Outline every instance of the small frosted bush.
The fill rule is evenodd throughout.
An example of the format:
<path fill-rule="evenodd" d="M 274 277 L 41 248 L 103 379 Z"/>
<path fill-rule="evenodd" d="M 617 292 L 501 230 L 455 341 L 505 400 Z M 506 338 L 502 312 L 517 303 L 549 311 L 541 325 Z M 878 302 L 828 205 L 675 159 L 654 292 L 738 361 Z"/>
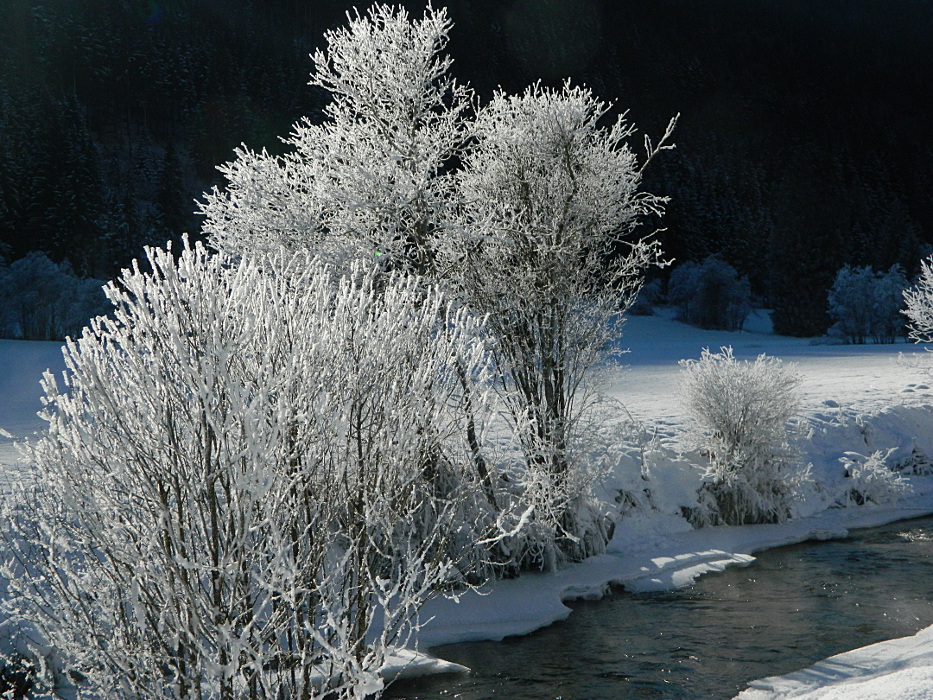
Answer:
<path fill-rule="evenodd" d="M 642 316 L 649 316 L 653 314 L 655 305 L 661 302 L 663 297 L 661 279 L 654 279 L 647 282 L 641 287 L 635 300 L 628 310 L 629 315 Z"/>
<path fill-rule="evenodd" d="M 907 307 L 901 312 L 909 318 L 909 337 L 918 342 L 933 342 L 933 256 L 923 261 L 921 265 L 921 275 L 915 286 L 905 290 L 903 294 L 903 300 Z"/>
<path fill-rule="evenodd" d="M 892 502 L 911 491 L 911 485 L 905 478 L 891 469 L 886 461 L 888 455 L 877 451 L 867 457 L 854 453 L 848 453 L 842 459 L 846 472 L 847 482 L 841 499 L 842 505 L 862 505 L 866 503 L 882 504 Z"/>
<path fill-rule="evenodd" d="M 886 273 L 873 271 L 871 267 L 852 267 L 847 265 L 839 270 L 828 296 L 828 311 L 835 324 L 830 329 L 829 333 L 849 343 L 861 344 L 870 340 L 876 343 L 893 343 L 898 335 L 903 334 L 903 321 L 900 314 L 900 308 L 904 292 L 908 285 L 902 267 L 895 265 Z"/>
<path fill-rule="evenodd" d="M 717 354 L 704 349 L 700 360 L 683 360 L 682 392 L 689 413 L 699 428 L 698 439 L 710 462 L 702 489 L 701 501 L 711 502 L 708 511 L 697 515 L 695 524 L 742 524 L 779 522 L 790 518 L 795 492 L 808 477 L 808 470 L 799 468 L 789 442 L 788 425 L 799 409 L 798 389 L 800 378 L 793 368 L 785 365 L 778 359 L 761 355 L 753 362 L 735 360 L 731 347 L 723 347 Z"/>
<path fill-rule="evenodd" d="M 711 256 L 699 264 L 688 261 L 673 271 L 670 278 L 668 297 L 670 302 L 678 307 L 681 320 L 692 325 L 707 329 L 740 330 L 751 309 L 751 292 L 747 277 L 740 277 L 735 269 L 721 258 Z"/>

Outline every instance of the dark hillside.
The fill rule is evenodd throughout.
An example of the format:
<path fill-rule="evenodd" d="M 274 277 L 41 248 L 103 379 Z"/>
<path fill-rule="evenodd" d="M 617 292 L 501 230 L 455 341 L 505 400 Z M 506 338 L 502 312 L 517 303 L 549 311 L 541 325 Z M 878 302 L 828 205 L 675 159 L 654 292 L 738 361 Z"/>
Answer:
<path fill-rule="evenodd" d="M 534 80 L 584 82 L 618 104 L 644 132 L 657 137 L 672 114 L 682 113 L 676 137 L 678 148 L 653 164 L 647 175 L 649 189 L 672 196 L 663 237 L 669 253 L 679 259 L 698 259 L 717 252 L 751 278 L 756 293 L 776 308 L 784 331 L 806 334 L 823 331 L 825 292 L 836 270 L 845 263 L 885 267 L 900 262 L 911 275 L 933 240 L 933 116 L 926 105 L 933 80 L 933 0 L 510 0 L 451 0 L 448 5 L 455 26 L 450 45 L 456 75 L 487 97 L 498 86 L 515 91 Z M 57 259 L 69 257 L 76 270 L 109 277 L 144 245 L 198 227 L 191 200 L 215 181 L 214 165 L 230 158 L 237 143 L 274 149 L 293 121 L 316 113 L 325 98 L 306 86 L 310 52 L 353 3 L 334 0 L 99 0 L 95 3 L 4 1 L 0 6 L 0 246 L 9 260 L 39 248 Z"/>

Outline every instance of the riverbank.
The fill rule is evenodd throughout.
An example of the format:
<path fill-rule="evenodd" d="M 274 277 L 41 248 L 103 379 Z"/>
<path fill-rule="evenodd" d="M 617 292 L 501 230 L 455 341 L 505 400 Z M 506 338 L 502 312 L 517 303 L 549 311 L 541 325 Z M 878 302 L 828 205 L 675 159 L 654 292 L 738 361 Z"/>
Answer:
<path fill-rule="evenodd" d="M 688 585 L 701 575 L 721 571 L 728 566 L 746 566 L 754 562 L 754 553 L 772 548 L 806 541 L 845 537 L 851 529 L 874 527 L 901 520 L 933 514 L 933 477 L 913 479 L 916 492 L 896 506 L 839 509 L 781 524 L 710 528 L 663 532 L 657 529 L 659 519 L 643 518 L 644 531 L 653 525 L 654 539 L 642 540 L 634 529 L 612 540 L 606 553 L 552 573 L 524 575 L 517 579 L 493 582 L 479 591 L 466 594 L 457 601 L 437 598 L 426 605 L 423 616 L 431 619 L 422 631 L 419 641 L 420 649 L 458 642 L 502 639 L 509 636 L 526 634 L 568 616 L 571 611 L 563 602 L 579 599 L 595 599 L 605 594 L 611 586 L 621 586 L 631 592 L 661 591 Z"/>
<path fill-rule="evenodd" d="M 933 449 L 933 398 L 922 368 L 928 358 L 912 345 L 860 346 L 816 345 L 807 340 L 771 336 L 766 334 L 699 331 L 660 317 L 630 319 L 626 339 L 632 350 L 625 358 L 629 367 L 613 376 L 609 393 L 622 402 L 633 420 L 651 434 L 651 445 L 634 446 L 610 480 L 609 488 L 631 489 L 638 461 L 648 457 L 658 478 L 652 485 L 655 510 L 630 512 L 622 519 L 605 554 L 551 574 L 528 575 L 514 581 L 498 581 L 478 595 L 467 595 L 458 603 L 441 599 L 430 602 L 424 616 L 433 618 L 421 635 L 420 649 L 461 641 L 502 639 L 507 636 L 526 634 L 570 615 L 566 600 L 600 597 L 613 584 L 634 592 L 671 589 L 687 585 L 700 575 L 752 563 L 756 552 L 797 542 L 843 537 L 852 529 L 872 527 L 933 513 L 933 478 L 920 476 L 909 477 L 914 493 L 895 504 L 834 507 L 833 499 L 846 484 L 841 459 L 887 452 L 890 464 L 929 464 Z M 696 474 L 682 456 L 691 449 L 686 440 L 686 420 L 678 399 L 678 359 L 697 357 L 703 347 L 716 348 L 730 344 L 738 357 L 752 359 L 762 352 L 795 363 L 803 378 L 802 389 L 806 430 L 801 442 L 803 461 L 810 464 L 822 487 L 801 500 L 798 519 L 777 525 L 692 529 L 677 513 L 687 500 Z M 777 700 L 785 687 L 777 684 L 768 699 Z M 911 649 L 913 642 L 907 641 L 898 649 Z M 928 651 L 918 646 L 919 659 Z"/>
<path fill-rule="evenodd" d="M 749 688 L 738 695 L 735 700 L 854 700 L 926 700 L 933 696 L 933 627 L 927 627 L 912 636 L 889 640 L 833 656 L 806 669 L 782 676 L 770 677 L 752 682 Z"/>
<path fill-rule="evenodd" d="M 514 580 L 499 581 L 456 601 L 436 598 L 427 605 L 422 617 L 430 618 L 419 639 L 420 651 L 450 642 L 497 639 L 527 633 L 570 615 L 566 600 L 600 597 L 614 584 L 632 591 L 664 590 L 687 585 L 699 575 L 751 564 L 757 551 L 802 541 L 844 536 L 850 530 L 933 513 L 933 477 L 909 476 L 914 492 L 893 504 L 838 507 L 849 485 L 841 459 L 886 452 L 890 464 L 926 469 L 933 454 L 933 395 L 917 365 L 926 358 L 912 346 L 827 346 L 764 334 L 705 332 L 659 317 L 629 319 L 625 341 L 633 350 L 624 358 L 630 367 L 607 375 L 606 391 L 624 405 L 620 430 L 627 437 L 605 487 L 607 502 L 625 493 L 627 506 L 617 514 L 619 521 L 606 553 L 550 574 L 529 574 Z M 694 504 L 703 457 L 692 452 L 678 390 L 680 359 L 698 357 L 703 347 L 715 348 L 729 344 L 739 358 L 753 358 L 762 352 L 796 363 L 801 376 L 805 418 L 800 438 L 801 461 L 810 465 L 816 486 L 801 494 L 795 520 L 777 525 L 692 529 L 681 513 Z M 4 479 L 15 478 L 18 456 L 12 443 L 42 427 L 34 412 L 40 407 L 38 377 L 46 366 L 59 371 L 62 365 L 57 345 L 0 341 L 0 472 Z M 459 668 L 421 656 L 398 659 L 408 674 L 446 672 Z"/>

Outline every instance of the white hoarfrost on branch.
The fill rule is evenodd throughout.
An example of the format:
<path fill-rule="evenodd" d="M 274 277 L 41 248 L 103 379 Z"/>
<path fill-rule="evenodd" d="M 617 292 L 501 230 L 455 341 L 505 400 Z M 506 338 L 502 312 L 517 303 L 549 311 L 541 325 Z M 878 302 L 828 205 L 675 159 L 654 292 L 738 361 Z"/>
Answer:
<path fill-rule="evenodd" d="M 115 309 L 66 346 L 64 384 L 48 373 L 44 380 L 48 433 L 27 447 L 37 473 L 4 503 L 9 594 L 2 604 L 30 640 L 39 659 L 53 648 L 56 663 L 44 670 L 46 688 L 69 680 L 90 697 L 261 698 L 367 697 L 383 688 L 380 672 L 392 652 L 410 643 L 422 603 L 441 589 L 455 591 L 466 585 L 457 569 L 476 570 L 476 543 L 490 536 L 484 496 L 469 467 L 471 455 L 463 435 L 463 373 L 474 387 L 484 387 L 488 370 L 475 321 L 417 278 L 373 273 L 371 266 L 354 265 L 341 277 L 304 252 L 239 258 L 209 254 L 200 245 L 180 251 L 148 250 L 151 274 L 134 267 L 106 289 Z M 471 417 L 482 431 L 491 410 L 489 392 L 470 395 Z"/>

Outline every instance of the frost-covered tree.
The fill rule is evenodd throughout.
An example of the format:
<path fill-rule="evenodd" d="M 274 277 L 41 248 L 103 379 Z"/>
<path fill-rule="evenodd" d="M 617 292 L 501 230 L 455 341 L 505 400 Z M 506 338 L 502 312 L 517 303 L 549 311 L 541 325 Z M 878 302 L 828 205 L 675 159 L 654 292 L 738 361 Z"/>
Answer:
<path fill-rule="evenodd" d="M 463 223 L 458 236 L 449 236 L 445 260 L 467 306 L 485 317 L 508 413 L 524 454 L 527 494 L 535 506 L 535 523 L 545 528 L 547 539 L 559 542 L 564 553 L 577 557 L 599 548 L 602 542 L 583 503 L 588 468 L 579 459 L 582 436 L 578 424 L 587 409 L 592 387 L 587 384 L 593 369 L 613 355 L 623 316 L 641 286 L 645 267 L 659 261 L 658 245 L 644 241 L 630 242 L 625 239 L 641 216 L 659 212 L 664 200 L 638 191 L 643 167 L 625 141 L 634 133 L 622 116 L 601 127 L 609 108 L 587 89 L 566 85 L 560 91 L 534 85 L 517 97 L 499 93 L 477 114 L 474 145 L 467 153 L 457 178 L 463 205 Z M 540 565 L 552 565 L 558 552 L 547 550 Z M 627 251 L 607 262 L 607 251 L 622 247 Z M 648 159 L 664 146 L 654 148 L 648 143 Z"/>
<path fill-rule="evenodd" d="M 315 53 L 311 84 L 326 89 L 331 97 L 320 125 L 303 119 L 286 141 L 294 149 L 280 158 L 242 148 L 236 160 L 220 168 L 227 178 L 227 187 L 207 194 L 201 209 L 206 218 L 204 229 L 214 247 L 235 254 L 249 254 L 280 246 L 308 250 L 339 263 L 359 257 L 381 268 L 419 272 L 436 281 L 443 276 L 436 263 L 437 240 L 449 227 L 458 208 L 449 167 L 467 140 L 471 126 L 467 115 L 472 106 L 472 92 L 448 76 L 451 59 L 443 54 L 451 24 L 444 10 L 427 9 L 421 20 L 412 20 L 404 9 L 375 4 L 366 15 L 348 14 L 348 26 L 326 33 L 326 48 Z M 476 420 L 466 417 L 464 430 L 472 447 L 476 475 L 482 480 L 488 503 L 495 508 L 495 480 L 482 453 Z M 466 398 L 474 391 L 465 372 L 457 372 Z"/>
<path fill-rule="evenodd" d="M 444 10 L 427 9 L 422 19 L 410 20 L 406 10 L 376 3 L 366 15 L 348 15 L 349 25 L 326 33 L 327 49 L 316 51 L 310 84 L 326 89 L 331 97 L 321 124 L 301 120 L 285 143 L 294 148 L 281 158 L 240 148 L 236 160 L 219 168 L 228 180 L 226 187 L 207 194 L 200 210 L 207 217 L 203 228 L 216 248 L 239 253 L 283 245 L 338 257 L 348 254 L 382 258 L 384 266 L 406 267 L 425 273 L 434 273 L 434 238 L 450 219 L 449 210 L 454 205 L 448 166 L 467 138 L 472 92 L 447 75 L 452 60 L 443 54 L 451 24 Z"/>
<path fill-rule="evenodd" d="M 590 535 L 601 541 L 579 507 L 588 477 L 572 456 L 581 433 L 574 428 L 588 401 L 580 387 L 591 369 L 609 355 L 606 351 L 618 337 L 619 319 L 638 291 L 644 267 L 658 258 L 656 245 L 623 241 L 641 215 L 660 211 L 662 199 L 638 192 L 643 167 L 625 143 L 633 131 L 622 118 L 600 127 L 610 109 L 588 90 L 568 86 L 556 92 L 536 86 L 517 98 L 500 94 L 475 115 L 471 91 L 447 76 L 451 61 L 443 53 L 450 24 L 443 10 L 428 9 L 421 20 L 410 20 L 405 10 L 376 5 L 366 15 L 350 14 L 348 27 L 327 33 L 327 47 L 315 54 L 311 84 L 327 89 L 332 98 L 321 124 L 300 122 L 287 142 L 295 149 L 281 158 L 241 149 L 236 160 L 221 168 L 228 180 L 227 188 L 207 194 L 202 210 L 210 242 L 220 250 L 244 256 L 276 246 L 309 249 L 334 261 L 361 258 L 382 269 L 418 273 L 442 286 L 477 317 L 484 317 L 501 389 L 527 466 L 520 479 L 510 478 L 512 492 L 504 506 L 495 495 L 501 481 L 485 455 L 479 432 L 468 417 L 463 427 L 488 503 L 508 522 L 516 489 L 534 500 L 535 523 L 545 528 L 548 554 L 536 558 L 536 565 L 552 566 L 558 559 L 552 540 L 562 539 L 564 552 L 575 557 L 599 547 L 584 542 Z M 458 373 L 466 397 L 473 392 L 463 373 Z M 527 498 L 515 507 L 522 516 L 529 511 Z M 661 149 L 648 145 L 649 157 Z"/>
<path fill-rule="evenodd" d="M 921 262 L 921 274 L 915 285 L 903 291 L 903 299 L 906 306 L 902 312 L 909 319 L 909 337 L 918 342 L 933 342 L 933 258 L 927 258 Z"/>
<path fill-rule="evenodd" d="M 833 285 L 828 294 L 828 305 L 829 315 L 835 322 L 828 333 L 842 338 L 847 342 L 861 344 L 870 340 L 876 343 L 893 343 L 897 337 L 903 333 L 903 322 L 900 311 L 905 289 L 909 286 L 903 270 L 899 265 L 892 266 L 886 273 L 874 271 L 871 267 L 853 267 L 846 265 L 838 271 Z"/>
<path fill-rule="evenodd" d="M 470 452 L 463 440 L 461 371 L 483 385 L 485 361 L 474 320 L 413 277 L 374 274 L 371 266 L 355 265 L 342 277 L 305 253 L 233 258 L 208 254 L 202 246 L 184 249 L 176 261 L 169 250 L 149 250 L 150 273 L 130 269 L 106 290 L 115 307 L 111 318 L 98 317 L 78 340 L 67 342 L 64 381 L 45 375 L 47 434 L 27 448 L 37 470 L 4 505 L 6 613 L 19 622 L 36 656 L 55 655 L 39 675 L 48 688 L 55 668 L 93 698 L 364 698 L 380 692 L 386 659 L 417 631 L 419 607 L 442 587 L 465 585 L 457 567 L 476 572 L 475 543 L 487 535 L 480 487 L 465 468 Z M 471 396 L 472 417 L 488 415 L 482 394 Z"/>
<path fill-rule="evenodd" d="M 790 446 L 788 425 L 799 410 L 799 374 L 776 358 L 761 355 L 753 362 L 735 360 L 731 347 L 723 347 L 717 354 L 704 349 L 699 360 L 683 360 L 682 392 L 687 410 L 699 429 L 698 441 L 709 462 L 702 494 L 712 498 L 710 512 L 697 512 L 694 519 L 697 524 L 708 522 L 736 525 L 741 524 L 781 522 L 791 516 L 795 493 L 808 478 L 808 469 L 800 467 Z"/>

